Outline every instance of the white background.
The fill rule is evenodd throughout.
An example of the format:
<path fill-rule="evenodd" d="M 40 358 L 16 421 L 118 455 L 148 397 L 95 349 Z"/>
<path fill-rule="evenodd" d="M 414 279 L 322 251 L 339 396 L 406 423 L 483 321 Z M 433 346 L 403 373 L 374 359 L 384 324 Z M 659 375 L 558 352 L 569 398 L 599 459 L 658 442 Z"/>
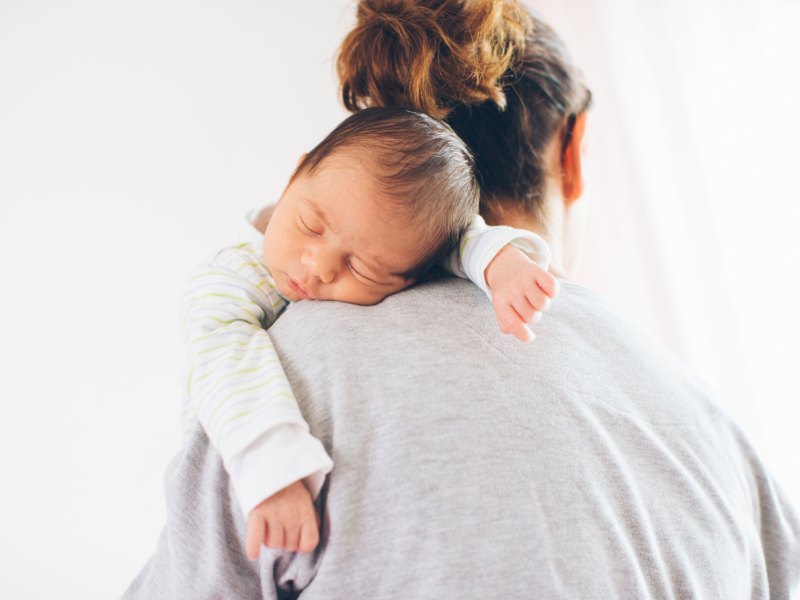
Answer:
<path fill-rule="evenodd" d="M 165 466 L 179 446 L 178 377 L 182 356 L 176 317 L 177 301 L 187 272 L 233 234 L 246 210 L 276 199 L 297 158 L 345 116 L 337 101 L 332 56 L 353 19 L 351 2 L 25 1 L 0 0 L 0 396 L 3 408 L 0 429 L 0 598 L 105 598 L 118 597 L 154 549 L 164 517 L 161 480 Z M 715 13 L 726 2 L 694 2 L 709 14 L 674 19 L 672 31 L 663 29 L 664 19 L 624 0 L 563 2 L 538 3 L 564 34 L 596 95 L 588 154 L 592 172 L 585 203 L 591 218 L 584 260 L 577 278 L 608 296 L 702 373 L 721 392 L 720 403 L 741 420 L 783 485 L 799 499 L 797 354 L 798 250 L 790 239 L 799 220 L 797 185 L 790 174 L 797 164 L 794 88 L 780 68 L 788 35 L 797 4 L 776 2 L 760 22 L 761 52 L 783 88 L 726 94 L 722 103 L 691 74 L 698 57 L 742 44 L 722 38 L 741 23 Z M 678 45 L 688 56 L 665 50 L 687 28 L 694 36 Z M 737 163 L 736 143 L 762 157 Z M 730 85 L 738 63 L 720 59 Z M 707 23 L 716 23 L 718 45 L 707 43 Z M 744 128 L 750 137 L 726 136 Z M 703 119 L 692 111 L 711 106 Z"/>

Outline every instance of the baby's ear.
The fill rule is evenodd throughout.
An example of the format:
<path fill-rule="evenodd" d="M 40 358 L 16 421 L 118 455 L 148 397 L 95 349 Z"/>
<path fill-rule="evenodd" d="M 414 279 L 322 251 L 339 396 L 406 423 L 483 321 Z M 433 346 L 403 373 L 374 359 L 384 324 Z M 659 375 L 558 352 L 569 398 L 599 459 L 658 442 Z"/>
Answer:
<path fill-rule="evenodd" d="M 265 233 L 266 229 L 275 209 L 274 204 L 263 208 L 259 211 L 251 221 L 255 228 L 261 233 Z"/>

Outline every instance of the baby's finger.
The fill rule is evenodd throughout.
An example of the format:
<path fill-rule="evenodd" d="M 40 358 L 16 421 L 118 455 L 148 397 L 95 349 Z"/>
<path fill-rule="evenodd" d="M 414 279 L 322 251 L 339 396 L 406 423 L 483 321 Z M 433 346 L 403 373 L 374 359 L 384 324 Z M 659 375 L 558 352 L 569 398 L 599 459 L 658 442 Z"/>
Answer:
<path fill-rule="evenodd" d="M 542 312 L 548 310 L 551 304 L 551 300 L 541 289 L 536 286 L 531 286 L 526 290 L 525 295 L 527 300 L 534 309 L 535 311 Z"/>
<path fill-rule="evenodd" d="M 522 296 L 515 299 L 512 305 L 515 312 L 519 317 L 523 323 L 531 323 L 537 311 L 531 304 L 526 296 Z"/>
<path fill-rule="evenodd" d="M 520 316 L 515 310 L 513 311 L 514 317 L 514 322 L 511 328 L 510 333 L 523 342 L 531 341 L 535 338 L 535 334 L 533 332 L 528 326 L 522 316 Z"/>
<path fill-rule="evenodd" d="M 284 545 L 284 529 L 280 522 L 274 521 L 270 521 L 268 524 L 268 530 L 266 540 L 266 545 L 271 548 L 282 548 Z"/>
<path fill-rule="evenodd" d="M 527 341 L 531 340 L 535 337 L 532 332 L 526 325 L 524 320 L 514 309 L 510 304 L 495 302 L 494 306 L 497 319 L 500 328 L 503 333 L 513 335 L 522 341 Z"/>
<path fill-rule="evenodd" d="M 544 291 L 546 295 L 552 298 L 556 297 L 559 292 L 559 287 L 558 280 L 550 273 L 546 271 L 543 271 L 536 276 L 537 285 Z"/>
<path fill-rule="evenodd" d="M 512 332 L 514 336 L 518 339 L 523 342 L 528 342 L 534 340 L 536 336 L 527 324 L 520 322 L 514 328 Z"/>
<path fill-rule="evenodd" d="M 500 302 L 495 298 L 494 303 L 494 307 L 496 318 L 502 332 L 506 334 L 510 334 L 518 321 L 520 320 L 508 302 Z"/>
<path fill-rule="evenodd" d="M 247 557 L 251 560 L 256 560 L 259 555 L 261 546 L 265 536 L 265 522 L 262 518 L 251 515 L 248 520 L 246 551 Z"/>
<path fill-rule="evenodd" d="M 283 549 L 290 552 L 296 552 L 298 547 L 298 543 L 300 535 L 300 528 L 296 526 L 287 526 L 284 530 L 284 538 Z"/>
<path fill-rule="evenodd" d="M 298 546 L 298 552 L 305 553 L 313 551 L 317 546 L 319 542 L 319 533 L 318 526 L 316 521 L 308 521 L 301 526 L 299 543 Z"/>

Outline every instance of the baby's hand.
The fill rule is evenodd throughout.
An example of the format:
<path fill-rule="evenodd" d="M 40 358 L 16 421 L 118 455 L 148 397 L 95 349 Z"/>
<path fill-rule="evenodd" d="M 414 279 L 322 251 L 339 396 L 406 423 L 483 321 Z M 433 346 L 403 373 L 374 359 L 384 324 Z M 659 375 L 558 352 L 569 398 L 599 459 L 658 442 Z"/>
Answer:
<path fill-rule="evenodd" d="M 527 325 L 538 321 L 541 316 L 541 312 L 549 308 L 550 302 L 558 293 L 558 283 L 554 276 L 532 260 L 522 251 L 510 245 L 506 245 L 489 264 L 485 271 L 486 282 L 492 293 L 492 302 L 498 322 L 502 331 L 507 334 L 511 334 L 523 341 L 529 341 L 535 337 Z"/>
<path fill-rule="evenodd" d="M 252 510 L 249 514 L 247 532 L 247 557 L 253 561 L 258 558 L 262 543 L 271 548 L 280 548 L 294 552 L 311 552 L 319 543 L 319 524 L 311 496 L 302 481 L 297 481 L 268 498 Z"/>

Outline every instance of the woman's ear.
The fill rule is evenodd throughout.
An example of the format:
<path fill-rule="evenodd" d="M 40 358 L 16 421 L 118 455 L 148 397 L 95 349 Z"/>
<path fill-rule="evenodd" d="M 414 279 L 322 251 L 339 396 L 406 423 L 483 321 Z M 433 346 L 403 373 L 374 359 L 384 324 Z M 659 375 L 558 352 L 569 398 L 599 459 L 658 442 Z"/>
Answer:
<path fill-rule="evenodd" d="M 581 152 L 586 125 L 587 111 L 584 111 L 575 117 L 571 132 L 568 132 L 568 136 L 565 140 L 565 146 L 562 151 L 561 168 L 562 189 L 565 201 L 569 204 L 578 199 L 583 194 L 583 182 Z"/>

